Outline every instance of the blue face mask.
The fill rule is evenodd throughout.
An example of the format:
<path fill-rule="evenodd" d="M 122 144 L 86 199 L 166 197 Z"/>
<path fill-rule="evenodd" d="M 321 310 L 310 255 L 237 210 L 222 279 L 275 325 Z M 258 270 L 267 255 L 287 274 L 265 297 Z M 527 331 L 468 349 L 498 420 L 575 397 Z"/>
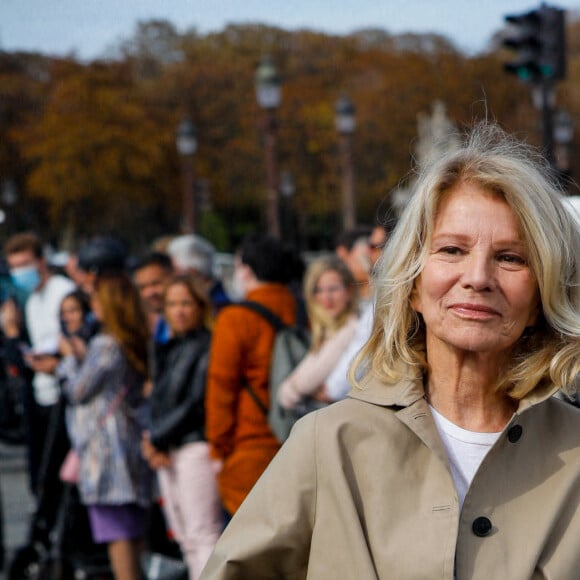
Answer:
<path fill-rule="evenodd" d="M 36 266 L 25 266 L 12 269 L 10 272 L 14 285 L 29 294 L 33 292 L 41 282 L 40 275 Z"/>

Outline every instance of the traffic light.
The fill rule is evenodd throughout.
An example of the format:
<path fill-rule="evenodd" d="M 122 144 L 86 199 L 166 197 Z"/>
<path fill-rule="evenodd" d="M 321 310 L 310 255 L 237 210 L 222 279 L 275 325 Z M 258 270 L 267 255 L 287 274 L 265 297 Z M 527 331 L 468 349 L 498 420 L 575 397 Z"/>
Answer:
<path fill-rule="evenodd" d="M 565 11 L 561 9 L 542 4 L 540 8 L 522 14 L 508 15 L 504 19 L 511 25 L 503 38 L 503 45 L 516 52 L 516 58 L 504 65 L 505 70 L 517 76 L 520 80 L 528 82 L 536 82 L 544 80 L 558 81 L 565 78 L 566 72 Z"/>
<path fill-rule="evenodd" d="M 541 33 L 541 40 L 542 50 L 540 63 L 542 76 L 544 78 L 556 81 L 565 79 L 566 75 L 566 49 L 565 26 L 565 11 L 561 9 L 543 5 L 541 9 L 542 18 Z"/>

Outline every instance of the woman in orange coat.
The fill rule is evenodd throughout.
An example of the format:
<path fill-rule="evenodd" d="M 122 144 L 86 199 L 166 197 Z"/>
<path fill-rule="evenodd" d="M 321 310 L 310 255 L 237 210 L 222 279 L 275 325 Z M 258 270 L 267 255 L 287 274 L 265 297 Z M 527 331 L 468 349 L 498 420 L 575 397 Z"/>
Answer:
<path fill-rule="evenodd" d="M 206 434 L 215 463 L 221 500 L 226 512 L 232 516 L 280 447 L 270 428 L 266 416 L 244 386 L 248 383 L 265 407 L 269 407 L 268 377 L 275 332 L 273 327 L 259 314 L 242 305 L 232 305 L 222 310 L 218 316 L 213 332 L 206 398 Z M 239 298 L 258 303 L 270 310 L 286 324 L 294 324 L 296 316 L 296 301 L 287 284 L 292 277 L 294 258 L 279 241 L 261 234 L 255 234 L 245 238 L 235 259 L 234 288 Z"/>

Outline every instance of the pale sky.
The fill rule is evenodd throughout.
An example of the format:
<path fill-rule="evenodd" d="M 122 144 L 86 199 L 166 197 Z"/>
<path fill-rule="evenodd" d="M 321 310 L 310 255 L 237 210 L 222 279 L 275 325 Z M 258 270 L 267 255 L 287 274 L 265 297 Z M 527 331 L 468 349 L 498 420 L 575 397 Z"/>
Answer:
<path fill-rule="evenodd" d="M 412 32 L 416 33 L 435 32 L 445 35 L 459 48 L 469 53 L 475 53 L 484 49 L 492 34 L 503 26 L 505 14 L 524 12 L 539 6 L 540 2 L 525 0 L 168 0 L 0 0 L 0 50 L 39 51 L 46 54 L 63 55 L 74 53 L 81 59 L 93 59 L 132 35 L 138 20 L 169 19 L 181 33 L 192 26 L 202 33 L 219 30 L 229 23 L 259 22 L 288 29 L 307 28 L 341 35 L 361 28 L 381 28 L 391 33 Z M 558 2 L 557 6 L 578 12 L 580 8 L 580 0 Z"/>

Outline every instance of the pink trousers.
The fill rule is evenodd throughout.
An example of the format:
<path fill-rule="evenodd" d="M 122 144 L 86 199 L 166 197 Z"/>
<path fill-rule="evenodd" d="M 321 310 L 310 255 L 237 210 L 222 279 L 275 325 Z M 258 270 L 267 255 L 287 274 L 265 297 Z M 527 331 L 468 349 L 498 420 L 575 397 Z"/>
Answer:
<path fill-rule="evenodd" d="M 221 506 L 214 472 L 211 465 L 209 454 L 209 445 L 205 442 L 195 442 L 186 444 L 170 453 L 172 462 L 171 468 L 158 470 L 158 479 L 167 521 L 181 549 L 187 564 L 191 580 L 198 579 L 221 533 L 223 525 Z"/>

